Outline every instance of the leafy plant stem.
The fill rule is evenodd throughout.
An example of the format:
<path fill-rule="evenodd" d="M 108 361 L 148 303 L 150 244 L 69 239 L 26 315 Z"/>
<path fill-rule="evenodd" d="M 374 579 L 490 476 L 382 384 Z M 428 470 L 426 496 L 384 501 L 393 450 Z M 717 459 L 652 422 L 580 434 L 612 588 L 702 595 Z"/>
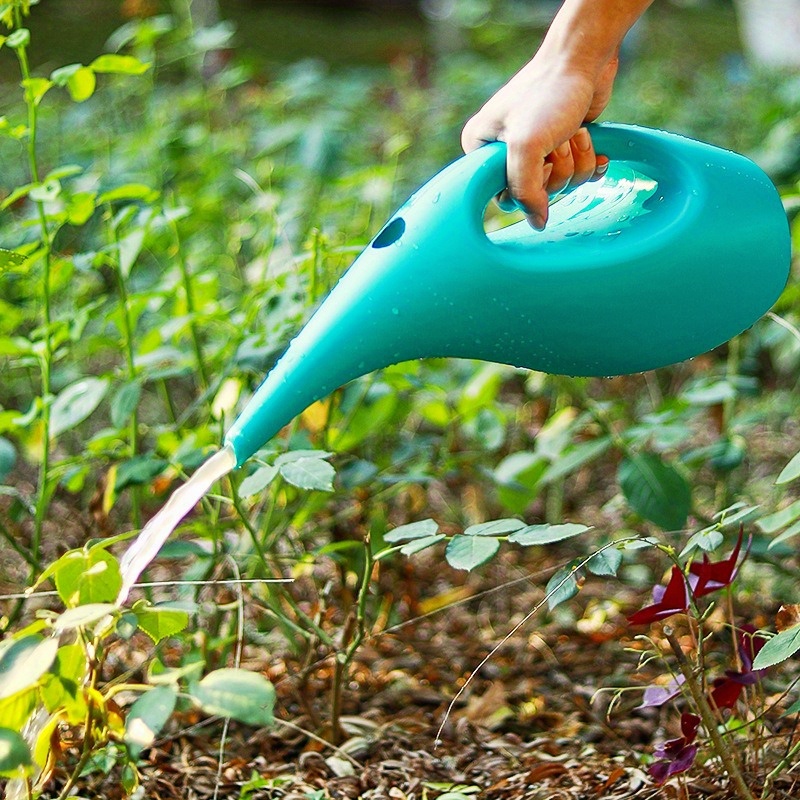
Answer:
<path fill-rule="evenodd" d="M 340 722 L 344 682 L 349 672 L 350 665 L 365 637 L 367 612 L 366 608 L 374 563 L 370 545 L 369 534 L 364 541 L 364 568 L 355 606 L 351 611 L 344 627 L 342 643 L 347 647 L 336 655 L 332 689 L 331 718 L 332 738 L 335 745 L 340 744 L 342 735 Z"/>
<path fill-rule="evenodd" d="M 209 385 L 209 380 L 204 361 L 200 339 L 195 319 L 196 309 L 191 275 L 183 252 L 176 222 L 172 220 L 171 225 L 175 243 L 175 252 L 181 275 L 184 290 L 186 306 L 189 319 L 189 328 L 196 360 L 198 375 L 200 379 L 201 388 L 205 391 Z"/>
<path fill-rule="evenodd" d="M 772 786 L 775 780 L 783 770 L 790 766 L 794 759 L 800 752 L 800 741 L 798 741 L 780 762 L 776 765 L 774 769 L 769 772 L 765 778 L 760 800 L 769 800 L 772 796 Z"/>
<path fill-rule="evenodd" d="M 740 800 L 754 800 L 753 796 L 745 782 L 739 767 L 726 746 L 719 731 L 715 715 L 700 685 L 697 680 L 691 665 L 684 653 L 673 629 L 665 626 L 664 633 L 669 643 L 693 700 L 696 708 L 711 739 L 714 750 L 721 761 L 729 777 Z"/>
<path fill-rule="evenodd" d="M 121 261 L 120 245 L 117 230 L 111 223 L 111 209 L 109 209 L 107 217 L 110 228 L 110 232 L 117 250 L 117 259 L 114 265 L 114 271 L 121 304 L 120 312 L 122 341 L 123 350 L 125 355 L 128 378 L 133 383 L 137 378 L 137 371 L 135 363 L 134 340 L 134 327 L 130 310 L 130 301 L 125 278 L 120 267 Z M 131 459 L 138 455 L 138 414 L 137 409 L 133 408 L 129 423 L 129 451 Z M 131 496 L 133 523 L 135 528 L 141 528 L 141 487 L 133 485 Z"/>
<path fill-rule="evenodd" d="M 41 542 L 44 522 L 51 495 L 49 484 L 50 454 L 50 422 L 51 370 L 53 354 L 51 326 L 52 322 L 51 285 L 52 247 L 49 227 L 43 202 L 38 199 L 35 203 L 42 236 L 43 255 L 42 290 L 43 345 L 40 360 L 42 408 L 42 448 L 31 550 L 32 562 L 31 582 L 35 579 L 40 560 Z M 37 153 L 38 119 L 37 101 L 30 87 L 31 75 L 26 46 L 23 44 L 16 49 L 17 56 L 23 81 L 25 102 L 27 107 L 27 155 L 31 181 L 39 183 L 39 173 Z M 15 5 L 14 12 L 16 29 L 22 28 L 22 13 L 20 5 Z"/>

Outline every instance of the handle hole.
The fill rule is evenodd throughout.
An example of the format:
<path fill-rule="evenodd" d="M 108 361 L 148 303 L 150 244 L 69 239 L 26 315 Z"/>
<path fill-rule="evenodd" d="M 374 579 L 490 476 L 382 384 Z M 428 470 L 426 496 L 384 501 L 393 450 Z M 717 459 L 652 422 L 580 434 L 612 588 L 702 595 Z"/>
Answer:
<path fill-rule="evenodd" d="M 483 221 L 483 225 L 484 231 L 487 235 L 517 223 L 525 219 L 524 213 L 518 209 L 511 211 L 503 211 L 494 200 L 487 205 L 484 212 Z"/>
<path fill-rule="evenodd" d="M 379 232 L 373 241 L 372 247 L 377 249 L 386 247 L 397 242 L 405 231 L 406 224 L 402 217 L 395 217 Z"/>

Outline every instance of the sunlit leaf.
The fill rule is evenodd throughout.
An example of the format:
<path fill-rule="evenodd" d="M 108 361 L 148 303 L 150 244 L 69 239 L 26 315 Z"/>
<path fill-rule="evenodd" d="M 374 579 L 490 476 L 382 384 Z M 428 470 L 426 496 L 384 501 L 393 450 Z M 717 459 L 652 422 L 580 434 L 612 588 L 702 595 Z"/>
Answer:
<path fill-rule="evenodd" d="M 386 534 L 384 538 L 386 542 L 393 543 L 428 537 L 436 534 L 439 529 L 438 523 L 432 519 L 425 519 L 397 527 Z"/>
<path fill-rule="evenodd" d="M 62 390 L 53 402 L 51 410 L 50 433 L 53 439 L 73 428 L 90 416 L 95 410 L 107 393 L 109 386 L 109 380 L 93 377 L 88 377 L 79 380 Z"/>
<path fill-rule="evenodd" d="M 617 547 L 610 547 L 599 551 L 593 555 L 586 565 L 588 570 L 595 575 L 602 576 L 615 576 L 622 562 L 622 553 Z"/>
<path fill-rule="evenodd" d="M 510 518 L 495 520 L 470 526 L 465 529 L 464 534 L 468 536 L 497 536 L 517 531 L 521 528 L 525 528 L 525 523 L 517 519 Z"/>
<path fill-rule="evenodd" d="M 32 765 L 32 761 L 30 751 L 23 737 L 15 731 L 5 728 L 0 728 L 0 775 L 7 777 L 13 777 Z"/>
<path fill-rule="evenodd" d="M 259 673 L 240 669 L 224 668 L 210 673 L 199 682 L 190 685 L 190 693 L 193 699 L 206 713 L 228 717 L 247 724 L 266 727 L 271 725 L 274 721 L 275 690 L 272 684 Z"/>
<path fill-rule="evenodd" d="M 189 615 L 185 611 L 168 607 L 150 606 L 141 606 L 137 603 L 133 610 L 137 618 L 138 625 L 156 644 L 164 639 L 179 633 L 187 627 L 189 620 Z"/>
<path fill-rule="evenodd" d="M 555 525 L 541 524 L 526 526 L 509 536 L 509 542 L 525 546 L 552 544 L 582 534 L 590 529 L 585 525 L 570 523 L 564 523 Z"/>
<path fill-rule="evenodd" d="M 287 482 L 301 489 L 310 490 L 333 491 L 333 480 L 335 476 L 335 470 L 333 466 L 321 458 L 300 458 L 300 459 L 280 465 L 280 474 Z"/>
<path fill-rule="evenodd" d="M 96 58 L 90 65 L 91 70 L 97 73 L 111 73 L 129 75 L 140 75 L 150 69 L 150 64 L 145 63 L 130 55 L 104 54 Z"/>
<path fill-rule="evenodd" d="M 0 699 L 7 698 L 36 684 L 49 669 L 56 657 L 58 649 L 58 642 L 56 638 L 31 635 L 9 642 L 0 653 Z"/>
<path fill-rule="evenodd" d="M 459 535 L 452 538 L 446 547 L 445 556 L 448 563 L 455 569 L 470 571 L 490 560 L 498 551 L 500 544 L 499 539 L 487 536 L 475 536 Z"/>
<path fill-rule="evenodd" d="M 132 381 L 123 385 L 116 393 L 112 399 L 110 405 L 110 414 L 112 425 L 118 429 L 129 422 L 140 401 L 142 392 L 142 386 L 140 381 Z"/>
<path fill-rule="evenodd" d="M 791 657 L 800 650 L 800 625 L 779 632 L 767 641 L 756 656 L 753 662 L 753 670 L 764 669 L 781 663 Z"/>
<path fill-rule="evenodd" d="M 446 538 L 444 534 L 435 534 L 419 538 L 413 539 L 401 547 L 400 552 L 406 556 L 410 556 L 429 548 Z"/>
<path fill-rule="evenodd" d="M 775 482 L 780 485 L 791 482 L 800 476 L 800 451 L 785 465 Z"/>
<path fill-rule="evenodd" d="M 241 498 L 246 499 L 252 496 L 259 494 L 273 481 L 279 470 L 277 466 L 271 465 L 264 465 L 257 469 L 241 482 L 238 489 L 238 493 Z"/>
<path fill-rule="evenodd" d="M 110 603 L 94 603 L 69 609 L 61 614 L 55 621 L 54 628 L 56 633 L 61 633 L 65 631 L 92 625 L 98 622 L 102 619 L 112 614 L 117 610 L 115 605 Z"/>
<path fill-rule="evenodd" d="M 144 749 L 151 746 L 173 713 L 177 700 L 177 691 L 175 687 L 167 685 L 162 685 L 151 689 L 139 697 L 131 706 L 126 717 L 124 740 L 129 752 L 130 758 L 136 760 Z"/>

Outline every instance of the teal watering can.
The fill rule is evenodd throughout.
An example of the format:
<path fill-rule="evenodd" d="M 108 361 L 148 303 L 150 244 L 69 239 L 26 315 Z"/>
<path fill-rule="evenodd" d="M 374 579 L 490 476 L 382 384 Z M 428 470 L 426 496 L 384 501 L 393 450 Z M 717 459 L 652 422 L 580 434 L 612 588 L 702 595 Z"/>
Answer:
<path fill-rule="evenodd" d="M 293 342 L 226 434 L 239 466 L 305 408 L 352 379 L 398 362 L 426 357 L 456 357 L 485 360 L 557 374 L 580 376 L 609 376 L 639 372 L 678 362 L 712 349 L 749 327 L 774 304 L 788 279 L 790 242 L 788 223 L 775 187 L 757 166 L 740 155 L 662 131 L 622 125 L 592 125 L 594 147 L 612 160 L 604 179 L 580 186 L 551 206 L 547 230 L 538 233 L 523 221 L 487 235 L 483 222 L 486 206 L 506 185 L 504 143 L 490 143 L 450 164 L 416 192 L 396 213 L 361 254 Z"/>

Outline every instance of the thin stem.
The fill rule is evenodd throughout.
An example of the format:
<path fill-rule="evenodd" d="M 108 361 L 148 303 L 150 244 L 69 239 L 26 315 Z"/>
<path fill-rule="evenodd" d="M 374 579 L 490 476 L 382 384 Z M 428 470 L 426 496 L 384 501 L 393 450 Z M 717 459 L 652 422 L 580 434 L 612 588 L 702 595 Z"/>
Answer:
<path fill-rule="evenodd" d="M 50 232 L 43 202 L 35 201 L 39 224 L 42 234 L 43 256 L 42 293 L 43 349 L 40 357 L 42 410 L 42 456 L 39 471 L 39 477 L 31 551 L 33 560 L 31 580 L 35 578 L 39 565 L 43 526 L 51 495 L 48 484 L 50 464 L 50 412 L 52 348 L 51 268 L 52 261 Z M 26 48 L 23 44 L 16 51 L 25 90 L 24 94 L 28 118 L 27 157 L 32 183 L 40 183 L 37 154 L 38 116 L 37 102 L 29 86 L 31 75 Z M 17 29 L 22 27 L 21 7 L 15 6 L 15 25 Z"/>
<path fill-rule="evenodd" d="M 121 304 L 120 312 L 122 341 L 127 367 L 128 379 L 133 383 L 137 378 L 137 370 L 135 364 L 134 335 L 134 325 L 131 317 L 130 306 L 130 300 L 125 279 L 121 267 L 121 255 L 118 231 L 111 221 L 112 212 L 109 207 L 108 214 L 110 232 L 117 250 L 117 259 L 114 265 L 114 271 Z M 132 411 L 129 426 L 129 451 L 131 459 L 138 455 L 138 412 L 135 406 Z M 132 486 L 132 511 L 134 527 L 141 528 L 141 496 L 140 487 Z"/>
<path fill-rule="evenodd" d="M 695 676 L 691 665 L 686 657 L 674 632 L 671 628 L 665 627 L 664 633 L 669 642 L 692 699 L 711 740 L 715 752 L 722 762 L 738 796 L 742 800 L 755 800 L 746 784 L 739 768 L 722 738 L 718 728 L 718 724 L 713 711 Z"/>
<path fill-rule="evenodd" d="M 180 269 L 187 309 L 191 338 L 197 364 L 197 368 L 202 390 L 205 391 L 209 385 L 209 380 L 204 361 L 200 339 L 195 319 L 196 308 L 191 277 L 186 259 L 184 258 L 177 226 L 173 219 L 171 225 L 175 243 L 176 258 Z"/>

